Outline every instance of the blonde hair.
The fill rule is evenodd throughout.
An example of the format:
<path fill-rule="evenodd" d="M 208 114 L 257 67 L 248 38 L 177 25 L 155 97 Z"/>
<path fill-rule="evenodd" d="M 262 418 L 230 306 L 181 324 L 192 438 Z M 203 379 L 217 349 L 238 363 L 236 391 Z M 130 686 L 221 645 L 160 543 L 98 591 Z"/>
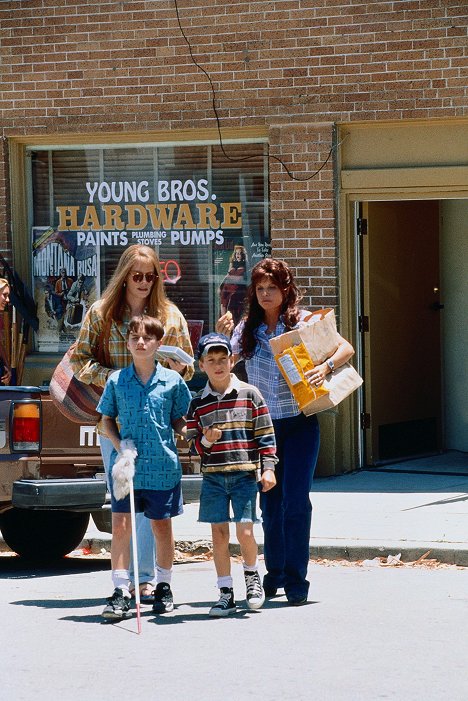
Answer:
<path fill-rule="evenodd" d="M 151 263 L 157 276 L 149 294 L 146 310 L 147 315 L 159 318 L 164 325 L 166 320 L 170 304 L 165 292 L 162 279 L 159 259 L 154 249 L 144 245 L 134 244 L 125 249 L 109 282 L 102 294 L 100 310 L 104 319 L 110 318 L 115 321 L 122 321 L 126 302 L 126 295 L 125 284 L 127 277 L 132 269 L 137 266 L 138 262 Z"/>
<path fill-rule="evenodd" d="M 0 290 L 3 290 L 6 286 L 10 287 L 10 284 L 8 280 L 4 278 L 0 278 Z"/>

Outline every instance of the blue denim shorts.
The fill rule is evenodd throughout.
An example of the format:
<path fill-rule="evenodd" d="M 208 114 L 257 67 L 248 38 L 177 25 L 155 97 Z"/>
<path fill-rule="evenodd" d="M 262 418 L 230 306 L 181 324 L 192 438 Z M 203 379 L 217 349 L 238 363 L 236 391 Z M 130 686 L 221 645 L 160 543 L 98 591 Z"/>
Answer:
<path fill-rule="evenodd" d="M 237 522 L 258 522 L 256 508 L 258 491 L 254 471 L 237 471 L 233 472 L 204 473 L 201 490 L 199 514 L 198 522 L 214 523 Z M 230 507 L 231 505 L 233 515 L 231 518 Z"/>
<path fill-rule="evenodd" d="M 179 515 L 183 513 L 183 503 L 181 485 L 180 481 L 174 488 L 167 490 L 161 490 L 139 489 L 135 490 L 135 511 L 144 513 L 147 518 L 155 520 L 161 520 L 170 518 Z M 116 500 L 111 489 L 111 507 L 113 513 L 130 513 L 130 499 L 129 495 L 121 500 Z"/>

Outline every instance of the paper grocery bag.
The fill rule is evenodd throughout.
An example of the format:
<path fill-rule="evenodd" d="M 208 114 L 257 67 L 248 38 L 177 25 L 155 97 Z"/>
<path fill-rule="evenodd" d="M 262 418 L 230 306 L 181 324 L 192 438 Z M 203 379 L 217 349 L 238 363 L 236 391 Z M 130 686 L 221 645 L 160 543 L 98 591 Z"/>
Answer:
<path fill-rule="evenodd" d="M 321 387 L 328 392 L 308 404 L 302 409 L 303 413 L 308 416 L 336 406 L 354 391 L 363 384 L 363 380 L 352 365 L 348 362 L 338 368 L 332 373 L 327 375 Z"/>
<path fill-rule="evenodd" d="M 306 372 L 313 369 L 314 365 L 304 344 L 299 344 L 288 348 L 274 357 L 286 381 L 298 404 L 300 410 L 303 410 L 316 400 L 324 395 L 328 395 L 328 390 L 321 385 L 320 387 L 313 387 L 305 376 Z"/>
<path fill-rule="evenodd" d="M 335 313 L 333 309 L 323 309 L 313 313 L 305 319 L 306 323 L 300 327 L 270 340 L 270 344 L 273 351 L 274 355 L 278 355 L 287 348 L 303 342 L 309 353 L 311 359 L 314 365 L 320 364 L 334 353 L 338 346 L 338 335 L 336 325 Z"/>
<path fill-rule="evenodd" d="M 303 356 L 303 348 L 311 359 L 309 367 L 302 358 L 300 363 L 304 372 L 314 366 L 323 362 L 335 352 L 338 346 L 338 341 L 335 316 L 333 309 L 325 309 L 310 315 L 305 325 L 270 340 L 270 344 L 277 363 L 301 410 L 306 415 L 311 415 L 333 407 L 338 404 L 362 384 L 363 380 L 354 368 L 348 362 L 326 376 L 323 384 L 318 389 L 310 386 L 310 393 L 304 385 L 305 379 L 303 375 L 299 379 L 295 377 L 291 362 L 297 365 L 296 361 L 299 356 Z"/>

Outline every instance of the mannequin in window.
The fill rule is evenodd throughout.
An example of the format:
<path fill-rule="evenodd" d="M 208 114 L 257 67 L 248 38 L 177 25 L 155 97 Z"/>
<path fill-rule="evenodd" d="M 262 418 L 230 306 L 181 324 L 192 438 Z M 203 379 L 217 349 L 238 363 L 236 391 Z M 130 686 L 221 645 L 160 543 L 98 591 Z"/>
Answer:
<path fill-rule="evenodd" d="M 244 245 L 235 245 L 230 259 L 228 272 L 221 284 L 219 290 L 220 296 L 221 316 L 230 311 L 235 325 L 240 321 L 244 307 L 248 282 L 247 277 L 247 257 Z"/>

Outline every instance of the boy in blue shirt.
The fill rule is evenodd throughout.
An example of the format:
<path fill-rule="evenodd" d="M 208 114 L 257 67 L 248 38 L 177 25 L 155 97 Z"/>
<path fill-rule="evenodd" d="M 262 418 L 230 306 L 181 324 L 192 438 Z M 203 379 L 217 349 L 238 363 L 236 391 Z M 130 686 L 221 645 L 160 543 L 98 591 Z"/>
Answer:
<path fill-rule="evenodd" d="M 134 362 L 128 367 L 114 372 L 109 378 L 97 408 L 102 415 L 102 428 L 115 446 L 111 458 L 111 469 L 126 446 L 126 441 L 133 441 L 137 454 L 133 479 L 136 511 L 143 511 L 151 521 L 156 543 L 157 559 L 157 584 L 154 596 L 153 613 L 165 613 L 173 610 L 173 597 L 170 585 L 174 555 L 174 542 L 171 518 L 183 512 L 181 485 L 182 471 L 175 444 L 174 431 L 179 433 L 185 425 L 185 418 L 192 396 L 180 374 L 155 362 L 155 357 L 165 331 L 160 320 L 144 315 L 131 318 L 127 332 L 127 345 Z M 105 619 L 119 620 L 131 617 L 130 605 L 129 576 L 131 522 L 129 495 L 118 501 L 114 496 L 111 477 L 112 531 L 111 561 L 114 591 L 102 613 Z"/>

